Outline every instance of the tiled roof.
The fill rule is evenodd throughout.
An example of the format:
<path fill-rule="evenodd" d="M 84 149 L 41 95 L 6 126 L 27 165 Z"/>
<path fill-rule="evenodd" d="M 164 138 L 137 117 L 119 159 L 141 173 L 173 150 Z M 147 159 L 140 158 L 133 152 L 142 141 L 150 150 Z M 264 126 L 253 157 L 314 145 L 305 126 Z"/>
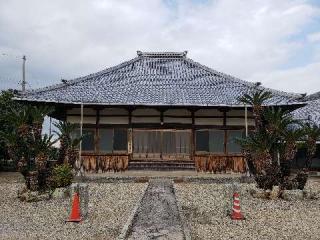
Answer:
<path fill-rule="evenodd" d="M 237 99 L 245 93 L 248 93 L 256 88 L 262 89 L 264 88 L 253 83 L 247 82 L 223 73 L 214 70 L 195 62 L 187 57 L 187 52 L 142 52 L 138 51 L 138 57 L 118 65 L 87 76 L 67 81 L 63 83 L 31 91 L 19 99 L 30 101 L 72 103 L 116 105 L 140 105 L 185 106 L 209 106 L 242 105 Z M 302 95 L 283 92 L 275 90 L 267 89 L 273 93 L 273 98 L 267 103 L 273 105 L 280 105 L 295 104 Z"/>
<path fill-rule="evenodd" d="M 320 126 L 320 92 L 318 92 L 311 95 L 305 97 L 305 98 L 307 105 L 292 112 L 293 116 L 297 119 L 311 122 L 316 124 Z"/>

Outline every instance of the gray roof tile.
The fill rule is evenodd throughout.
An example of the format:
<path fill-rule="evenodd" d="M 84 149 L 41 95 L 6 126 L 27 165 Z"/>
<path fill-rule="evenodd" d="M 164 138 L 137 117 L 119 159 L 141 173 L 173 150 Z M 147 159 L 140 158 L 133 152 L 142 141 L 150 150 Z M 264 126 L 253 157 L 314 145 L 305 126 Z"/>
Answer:
<path fill-rule="evenodd" d="M 292 112 L 293 115 L 295 119 L 297 119 L 311 122 L 317 124 L 319 127 L 320 125 L 320 92 L 318 92 L 311 95 L 305 97 L 305 98 L 307 105 Z"/>
<path fill-rule="evenodd" d="M 138 57 L 118 65 L 93 74 L 48 87 L 31 91 L 24 95 L 22 99 L 30 101 L 57 102 L 68 103 L 104 104 L 111 105 L 136 105 L 207 106 L 232 105 L 242 105 L 237 99 L 242 95 L 251 91 L 256 88 L 263 89 L 261 86 L 257 87 L 254 83 L 247 82 L 223 73 L 214 70 L 200 64 L 186 57 L 187 52 L 182 52 L 178 53 L 172 52 L 151 53 L 138 51 Z M 269 100 L 268 104 L 275 105 L 284 105 L 297 103 L 298 99 L 301 95 L 269 89 L 265 89 L 273 92 L 273 98 Z"/>

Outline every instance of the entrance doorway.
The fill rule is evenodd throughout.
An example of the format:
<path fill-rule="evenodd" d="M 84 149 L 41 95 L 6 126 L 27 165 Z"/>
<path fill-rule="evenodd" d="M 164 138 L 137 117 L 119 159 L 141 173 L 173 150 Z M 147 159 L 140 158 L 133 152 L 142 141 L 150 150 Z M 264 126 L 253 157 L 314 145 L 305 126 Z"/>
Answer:
<path fill-rule="evenodd" d="M 146 160 L 191 160 L 191 143 L 192 131 L 188 129 L 189 130 L 163 129 L 133 129 L 133 159 Z"/>

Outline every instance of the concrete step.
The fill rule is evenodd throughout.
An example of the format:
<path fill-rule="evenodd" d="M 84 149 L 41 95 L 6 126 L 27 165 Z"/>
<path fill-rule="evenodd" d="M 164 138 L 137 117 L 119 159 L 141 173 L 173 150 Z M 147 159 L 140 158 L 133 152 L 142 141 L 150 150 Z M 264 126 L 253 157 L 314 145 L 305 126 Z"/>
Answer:
<path fill-rule="evenodd" d="M 145 161 L 147 160 L 142 161 L 136 160 L 134 160 L 129 162 L 128 170 L 155 170 L 168 171 L 191 170 L 195 170 L 195 165 L 193 161 Z"/>

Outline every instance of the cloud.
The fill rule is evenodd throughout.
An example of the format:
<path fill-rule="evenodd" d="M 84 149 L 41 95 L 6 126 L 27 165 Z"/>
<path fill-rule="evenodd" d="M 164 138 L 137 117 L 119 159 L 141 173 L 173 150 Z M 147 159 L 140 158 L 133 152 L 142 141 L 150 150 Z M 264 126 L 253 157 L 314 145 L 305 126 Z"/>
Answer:
<path fill-rule="evenodd" d="M 308 41 L 312 42 L 312 43 L 316 42 L 320 42 L 320 32 L 314 32 L 316 33 L 312 33 L 308 35 L 307 36 Z"/>
<path fill-rule="evenodd" d="M 293 69 L 277 70 L 269 73 L 265 72 L 263 73 L 259 73 L 253 76 L 254 79 L 260 80 L 263 84 L 265 86 L 289 92 L 308 93 L 312 93 L 316 92 L 320 90 L 320 61 L 318 62 L 312 63 L 302 67 L 292 68 Z"/>
<path fill-rule="evenodd" d="M 188 56 L 212 68 L 252 81 L 265 81 L 268 85 L 283 87 L 279 82 L 287 83 L 288 79 L 279 79 L 298 69 L 280 70 L 281 66 L 288 63 L 292 57 L 308 43 L 298 40 L 290 40 L 290 37 L 301 34 L 302 30 L 311 24 L 314 18 L 319 16 L 319 9 L 306 1 L 276 0 L 265 1 L 253 0 L 243 1 L 227 0 L 205 1 L 184 0 L 168 1 L 155 0 L 151 1 L 139 0 L 121 1 L 115 0 L 73 1 L 38 1 L 34 0 L 24 1 L 12 0 L 0 3 L 0 53 L 5 52 L 13 56 L 27 55 L 27 80 L 33 88 L 51 84 L 63 78 L 69 79 L 98 71 L 136 56 L 136 50 L 151 51 L 178 51 L 189 50 Z M 0 57 L 0 88 L 16 87 L 21 75 L 21 57 Z M 306 74 L 312 75 L 318 73 L 312 66 L 317 63 L 308 62 L 304 68 Z M 292 82 L 287 90 L 301 92 L 300 82 Z M 314 89 L 314 81 L 304 76 L 306 89 Z M 273 81 L 272 75 L 278 76 L 277 82 Z"/>

